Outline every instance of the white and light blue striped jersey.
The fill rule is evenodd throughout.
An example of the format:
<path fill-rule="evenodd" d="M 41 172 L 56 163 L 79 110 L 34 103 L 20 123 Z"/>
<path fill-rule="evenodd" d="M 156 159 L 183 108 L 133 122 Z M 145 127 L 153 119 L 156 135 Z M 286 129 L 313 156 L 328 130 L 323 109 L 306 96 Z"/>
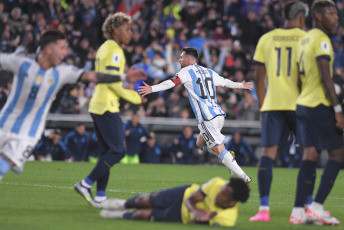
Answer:
<path fill-rule="evenodd" d="M 181 82 L 185 87 L 187 91 L 190 103 L 196 117 L 197 123 L 201 123 L 203 121 L 208 121 L 212 119 L 217 116 L 225 116 L 225 113 L 217 103 L 216 96 L 216 86 L 225 86 L 225 79 L 212 70 L 198 65 L 194 64 L 185 67 L 180 70 L 175 76 L 180 78 Z"/>
<path fill-rule="evenodd" d="M 41 69 L 36 60 L 19 54 L 8 54 L 0 53 L 0 66 L 4 69 L 9 71 L 14 74 L 13 82 L 11 91 L 6 103 L 0 113 L 0 129 L 6 132 L 10 132 L 21 136 L 33 138 L 39 140 L 44 129 L 47 114 L 54 99 L 58 91 L 64 84 L 77 82 L 83 71 L 82 70 L 70 65 L 62 64 L 56 67 L 48 69 Z"/>

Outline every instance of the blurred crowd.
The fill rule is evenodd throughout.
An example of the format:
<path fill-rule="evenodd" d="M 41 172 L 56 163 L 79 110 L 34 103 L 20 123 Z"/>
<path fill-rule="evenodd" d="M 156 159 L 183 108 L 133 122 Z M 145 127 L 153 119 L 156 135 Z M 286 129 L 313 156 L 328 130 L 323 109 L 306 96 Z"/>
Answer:
<path fill-rule="evenodd" d="M 153 163 L 191 164 L 207 164 L 216 165 L 221 163 L 215 155 L 199 150 L 196 145 L 197 135 L 190 126 L 185 126 L 182 132 L 177 134 L 168 141 L 168 144 L 163 144 L 153 131 L 148 129 L 147 127 L 140 123 L 140 117 L 136 114 L 131 114 L 130 119 L 124 124 L 125 136 L 125 143 L 126 155 L 119 163 L 126 164 Z M 35 160 L 44 161 L 88 162 L 97 162 L 99 155 L 96 149 L 97 143 L 97 138 L 95 132 L 89 133 L 86 130 L 85 124 L 79 122 L 72 131 L 66 132 L 62 132 L 60 129 L 46 130 L 33 152 L 33 156 Z M 226 148 L 233 150 L 236 154 L 236 159 L 239 165 L 257 165 L 258 160 L 255 154 L 255 150 L 241 135 L 238 129 L 232 136 L 226 139 Z"/>

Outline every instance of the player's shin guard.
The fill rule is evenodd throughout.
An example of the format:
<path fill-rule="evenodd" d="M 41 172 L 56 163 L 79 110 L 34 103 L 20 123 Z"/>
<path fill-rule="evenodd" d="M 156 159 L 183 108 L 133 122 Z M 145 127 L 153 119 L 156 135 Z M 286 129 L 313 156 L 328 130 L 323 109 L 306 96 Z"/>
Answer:
<path fill-rule="evenodd" d="M 244 180 L 246 180 L 246 174 L 240 167 L 237 163 L 234 157 L 226 150 L 222 151 L 218 157 L 227 168 L 234 173 L 239 177 L 243 179 Z"/>
<path fill-rule="evenodd" d="M 260 198 L 260 206 L 268 207 L 269 205 L 269 197 L 270 189 L 272 181 L 272 174 L 273 160 L 269 157 L 263 156 L 260 163 L 258 173 L 258 183 Z"/>
<path fill-rule="evenodd" d="M 0 157 L 0 181 L 1 181 L 3 177 L 11 168 L 10 164 L 7 161 L 7 160 L 2 157 Z"/>

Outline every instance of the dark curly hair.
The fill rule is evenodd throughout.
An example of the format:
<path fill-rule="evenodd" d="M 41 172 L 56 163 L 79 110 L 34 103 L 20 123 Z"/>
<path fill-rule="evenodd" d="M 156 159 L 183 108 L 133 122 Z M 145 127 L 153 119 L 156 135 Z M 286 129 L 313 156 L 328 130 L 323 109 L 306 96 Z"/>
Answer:
<path fill-rule="evenodd" d="M 239 178 L 238 178 L 233 177 L 229 179 L 228 186 L 229 186 L 233 189 L 233 193 L 232 195 L 233 199 L 234 199 L 243 203 L 244 203 L 248 200 L 249 196 L 250 190 L 248 186 L 245 181 Z"/>

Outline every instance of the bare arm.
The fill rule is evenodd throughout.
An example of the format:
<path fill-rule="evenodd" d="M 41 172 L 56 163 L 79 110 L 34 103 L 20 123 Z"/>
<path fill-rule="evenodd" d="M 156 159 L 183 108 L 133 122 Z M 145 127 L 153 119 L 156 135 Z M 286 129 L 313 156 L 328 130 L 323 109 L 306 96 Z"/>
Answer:
<path fill-rule="evenodd" d="M 333 107 L 334 106 L 335 107 L 339 105 L 340 106 L 336 93 L 335 94 L 334 84 L 330 74 L 329 64 L 328 60 L 321 58 L 323 59 L 318 59 L 317 62 L 319 72 L 322 83 L 327 96 L 329 99 Z M 337 123 L 336 126 L 339 128 L 343 129 L 344 127 L 344 117 L 342 112 L 341 107 L 340 107 L 340 111 L 336 111 L 335 115 Z"/>
<path fill-rule="evenodd" d="M 201 190 L 197 190 L 197 191 L 190 195 L 184 202 L 186 206 L 194 215 L 193 223 L 194 222 L 204 222 L 209 221 L 210 215 L 211 213 L 207 210 L 202 210 L 197 208 L 196 206 L 197 202 L 203 201 L 204 199 L 204 195 L 199 191 Z"/>
<path fill-rule="evenodd" d="M 255 67 L 255 73 L 254 77 L 255 79 L 255 83 L 256 91 L 259 102 L 259 107 L 261 108 L 263 104 L 265 95 L 265 78 L 266 72 L 265 65 L 261 65 L 257 64 Z"/>

